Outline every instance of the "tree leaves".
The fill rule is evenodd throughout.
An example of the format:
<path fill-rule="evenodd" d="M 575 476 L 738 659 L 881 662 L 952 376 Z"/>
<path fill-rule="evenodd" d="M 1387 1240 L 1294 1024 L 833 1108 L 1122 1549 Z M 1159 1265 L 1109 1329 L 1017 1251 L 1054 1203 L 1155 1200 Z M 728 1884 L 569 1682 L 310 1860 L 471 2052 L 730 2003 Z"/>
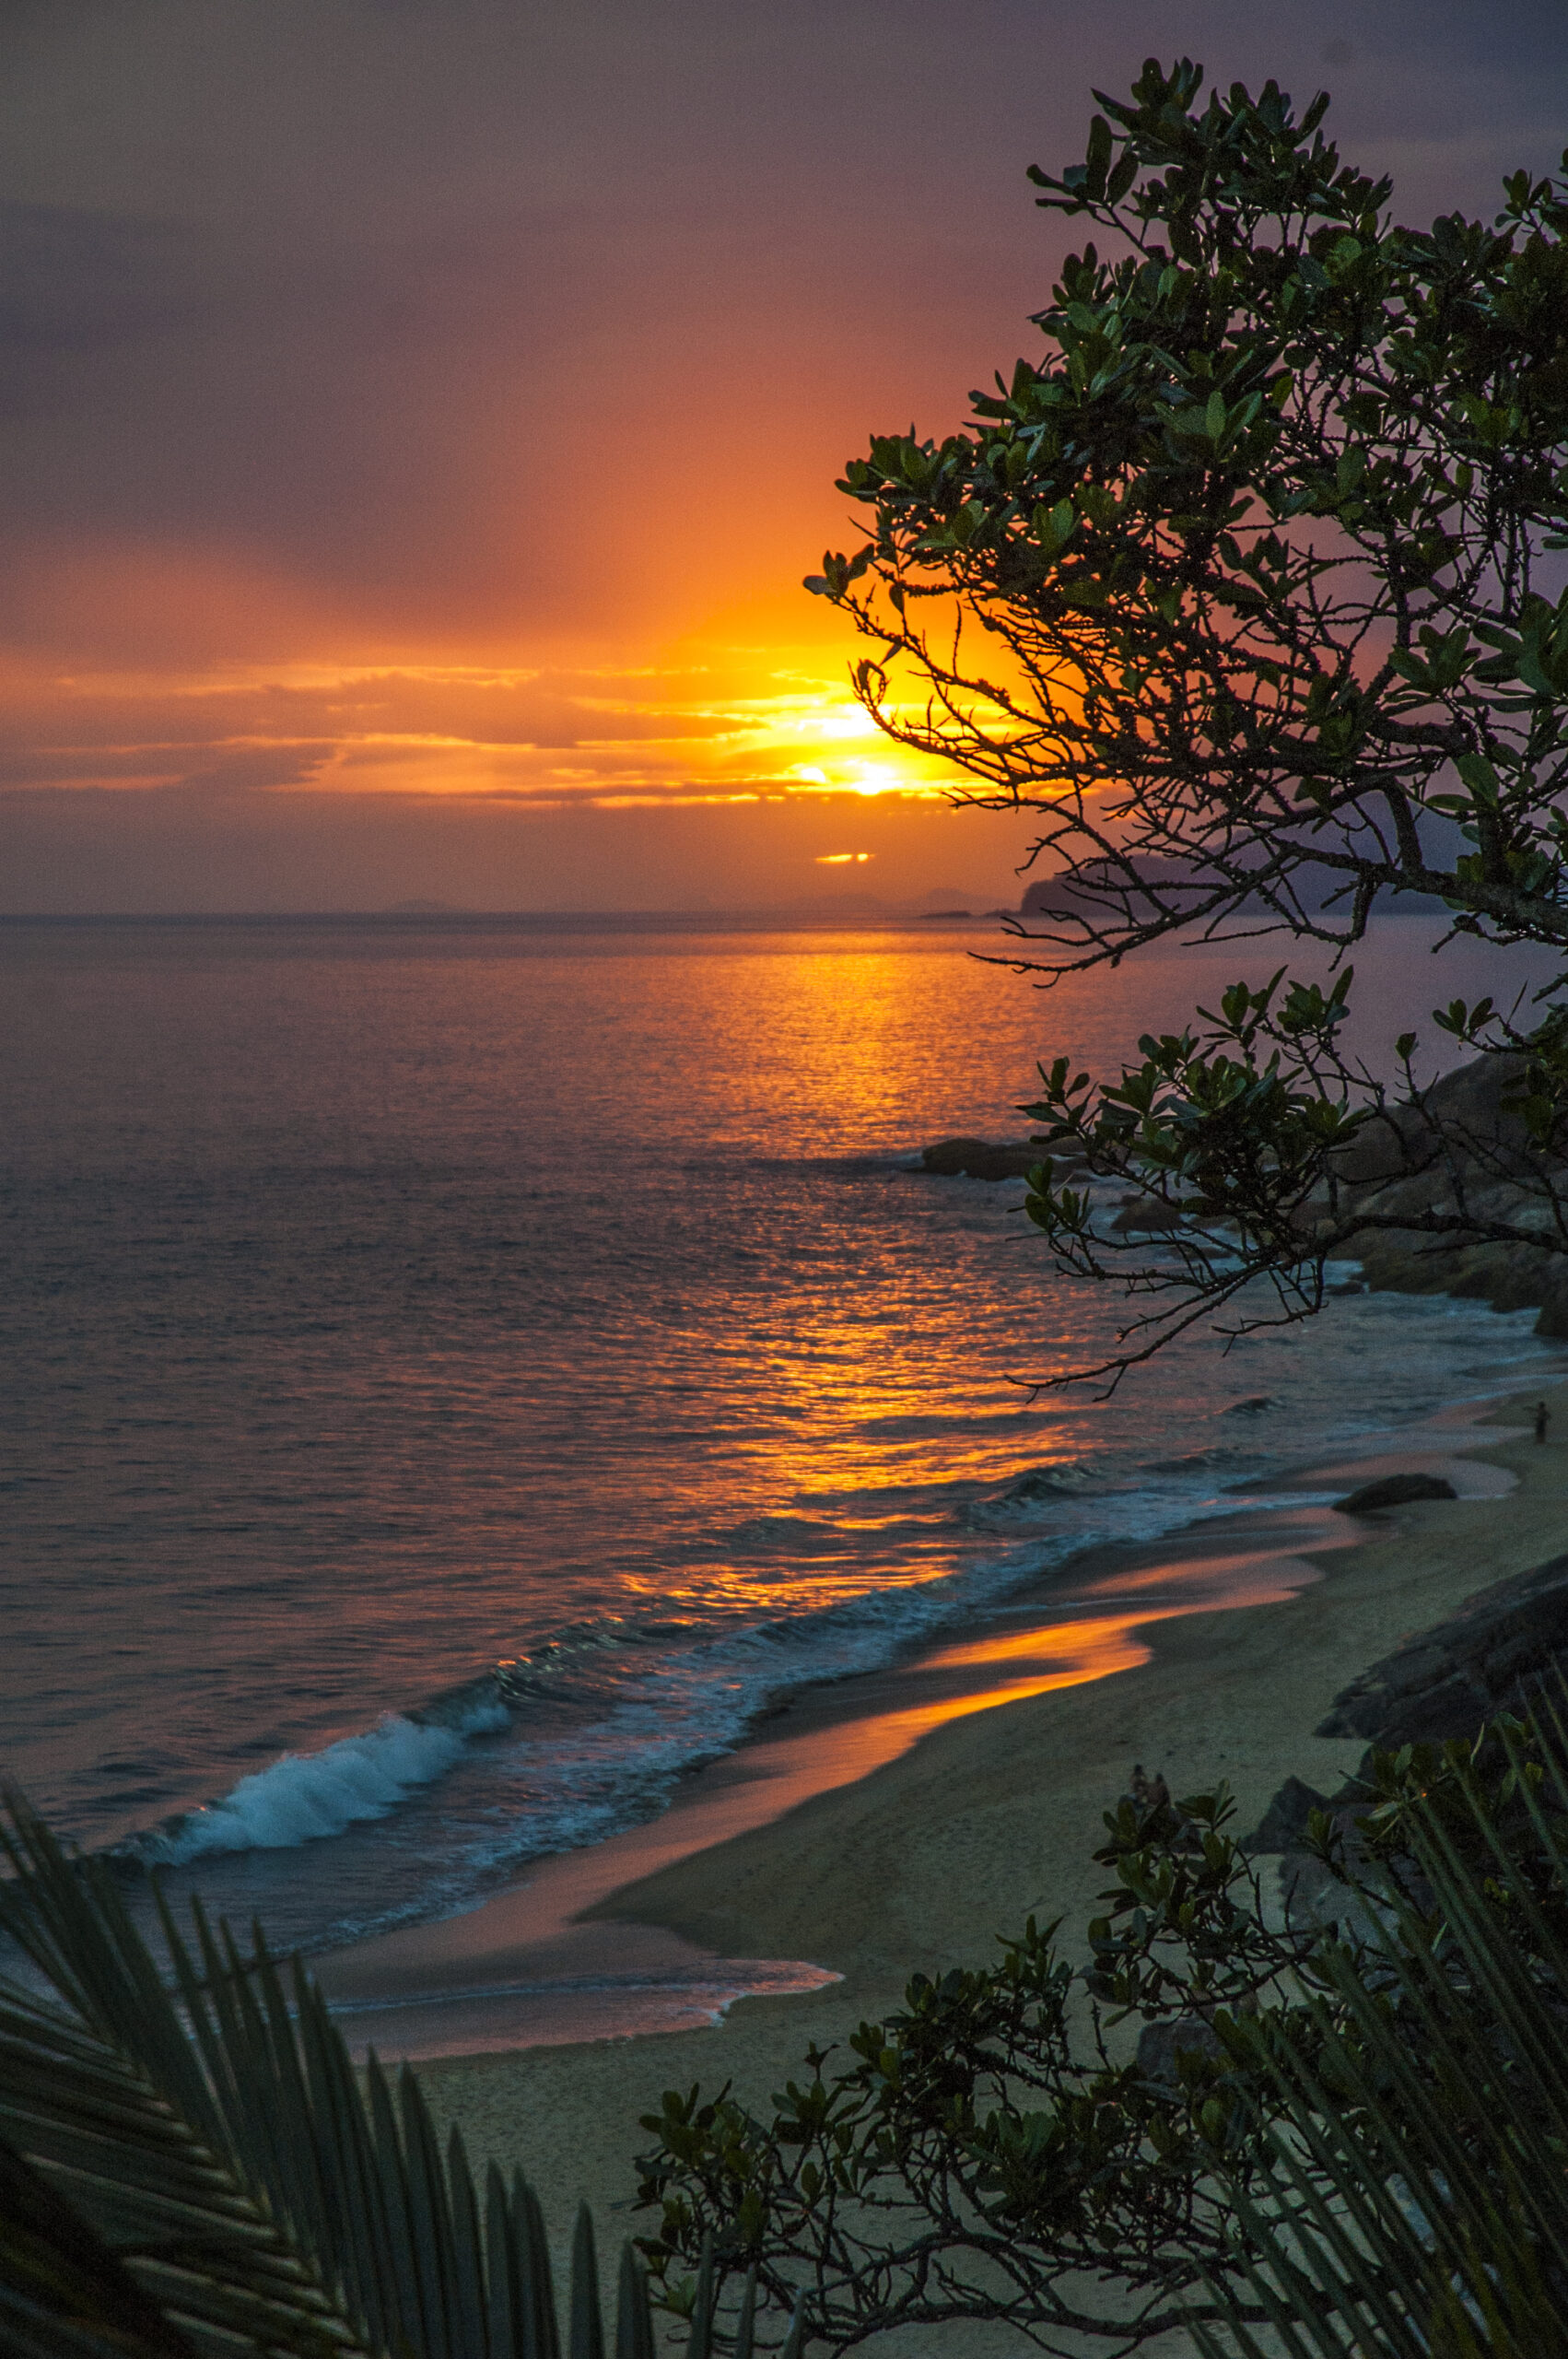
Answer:
<path fill-rule="evenodd" d="M 661 2204 L 661 2227 L 645 2247 L 667 2281 L 698 2253 L 785 2304 L 806 2276 L 813 2330 L 842 2344 L 905 2325 L 985 2318 L 1010 2324 L 1045 2352 L 1123 2351 L 1179 2328 L 1211 2359 L 1280 2350 L 1302 2359 L 1519 2359 L 1555 2348 L 1568 2282 L 1568 2199 L 1561 2162 L 1568 2109 L 1562 2036 L 1568 2015 L 1568 1746 L 1548 1702 L 1532 1723 L 1502 1720 L 1475 1741 L 1374 1755 L 1354 1810 L 1314 1813 L 1307 1837 L 1326 1887 L 1315 1909 L 1282 1926 L 1232 1833 L 1234 1804 L 1223 1788 L 1150 1807 L 1128 1797 L 1106 1815 L 1107 1889 L 1087 1931 L 1090 1964 L 1076 1976 L 1034 1920 L 986 1966 L 912 1978 L 900 2013 L 860 2027 L 840 2057 L 813 2049 L 766 2119 L 750 2117 L 728 2094 L 672 2093 L 645 2124 L 660 2142 L 645 2161 L 644 2197 Z M 1153 2028 L 1135 2057 L 1108 2036 L 1129 2020 Z"/>
<path fill-rule="evenodd" d="M 1036 317 L 1044 350 L 976 397 L 970 427 L 941 440 L 876 436 L 842 487 L 872 516 L 862 574 L 836 558 L 813 581 L 879 648 L 856 689 L 872 721 L 897 742 L 948 766 L 957 799 L 1037 816 L 1033 857 L 1064 882 L 1059 902 L 1025 929 L 1015 964 L 1047 980 L 1120 960 L 1159 941 L 1281 933 L 1341 958 L 1383 910 L 1423 906 L 1496 945 L 1537 945 L 1568 960 L 1568 600 L 1542 593 L 1542 558 L 1568 539 L 1568 177 L 1512 174 L 1496 226 L 1448 212 L 1420 231 L 1391 220 L 1391 184 L 1350 167 L 1324 134 L 1325 95 L 1298 114 L 1280 87 L 1206 88 L 1200 66 L 1149 61 L 1128 98 L 1098 93 L 1082 164 L 1030 173 L 1042 203 L 1094 224 Z M 1353 1116 L 1390 1112 L 1388 1082 L 1300 1031 L 1281 1035 L 1277 1082 L 1256 1076 L 1226 1100 L 1251 1220 L 1120 1264 L 1131 1295 L 1164 1297 L 1164 1310 L 1130 1318 L 1114 1370 L 1246 1293 L 1268 1319 L 1308 1316 L 1322 1303 L 1324 1254 L 1352 1245 L 1335 1202 L 1333 1153 Z M 1568 1197 L 1561 1172 L 1504 1175 L 1537 1196 L 1477 1222 L 1461 1189 L 1439 1190 L 1424 1214 L 1434 1238 L 1568 1251 Z M 1065 1273 L 1101 1282 L 1121 1249 L 1095 1232 L 1078 1174 L 1065 1195 L 1047 1180 L 1031 1208 Z M 1156 1157 L 1141 1171 L 1115 1110 L 1137 1078 L 1106 1083 L 1106 1124 L 1075 1134 L 1094 1178 L 1164 1190 L 1171 1142 L 1157 1125 L 1141 1134 Z M 1445 1162 L 1425 1103 L 1407 1096 L 1435 1169 Z M 1221 1071 L 1191 1066 L 1191 1118 Z M 1527 1052 L 1527 1027 L 1488 1048 Z"/>

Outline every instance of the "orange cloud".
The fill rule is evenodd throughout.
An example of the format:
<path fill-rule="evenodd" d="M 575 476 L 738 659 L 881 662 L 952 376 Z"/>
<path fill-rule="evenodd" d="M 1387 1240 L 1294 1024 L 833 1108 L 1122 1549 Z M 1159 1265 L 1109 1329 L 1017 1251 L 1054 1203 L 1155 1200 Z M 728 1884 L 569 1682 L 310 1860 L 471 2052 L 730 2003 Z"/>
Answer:
<path fill-rule="evenodd" d="M 712 647 L 653 663 L 217 663 L 189 669 L 60 670 L 13 659 L 0 686 L 8 722 L 0 780 L 14 785 L 139 788 L 174 786 L 242 773 L 254 783 L 355 795 L 369 793 L 605 804 L 838 797 L 941 799 L 953 778 L 942 765 L 909 756 L 882 738 L 850 694 L 841 666 L 807 650 Z"/>

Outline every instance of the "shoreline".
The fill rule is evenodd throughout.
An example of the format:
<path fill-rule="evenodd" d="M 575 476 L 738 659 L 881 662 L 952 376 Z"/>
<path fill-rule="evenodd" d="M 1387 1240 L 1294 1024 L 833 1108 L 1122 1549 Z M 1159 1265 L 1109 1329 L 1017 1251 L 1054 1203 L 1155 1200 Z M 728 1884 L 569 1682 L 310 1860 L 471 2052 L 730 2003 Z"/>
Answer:
<path fill-rule="evenodd" d="M 931 1636 L 883 1668 L 798 1687 L 765 1710 L 734 1748 L 685 1774 L 661 1813 L 590 1846 L 541 1859 L 477 1907 L 322 1953 L 310 1964 L 352 2045 L 422 2063 L 444 2057 L 712 2025 L 740 1998 L 813 1989 L 841 1978 L 806 1957 L 741 1956 L 624 1913 L 618 1895 L 676 1865 L 771 1825 L 810 1802 L 856 1785 L 903 1760 L 938 1728 L 1038 1696 L 1114 1676 L 1148 1660 L 1147 1630 L 1180 1614 L 1272 1602 L 1317 1579 L 1313 1558 L 1355 1544 L 1362 1527 L 1317 1502 L 1264 1506 L 1201 1519 L 1158 1542 L 1102 1543 L 977 1615 L 969 1637 Z M 1431 1453 L 1394 1453 L 1398 1465 L 1484 1477 L 1487 1470 Z"/>
<path fill-rule="evenodd" d="M 589 1846 L 539 1859 L 477 1907 L 316 1954 L 311 1966 L 355 2050 L 415 2061 L 714 2026 L 739 1999 L 811 1991 L 840 1978 L 837 1969 L 803 1954 L 770 1956 L 627 1917 L 617 1896 L 687 1860 L 767 1826 L 810 1802 L 874 1777 L 950 1722 L 1124 1672 L 1149 1661 L 1153 1630 L 1176 1617 L 1278 1603 L 1320 1579 L 1319 1560 L 1358 1543 L 1369 1527 L 1325 1502 L 1389 1473 L 1445 1474 L 1464 1498 L 1507 1491 L 1513 1477 L 1466 1455 L 1478 1404 L 1466 1402 L 1377 1441 L 1392 1446 L 1237 1486 L 1234 1505 L 1154 1538 L 1094 1543 L 977 1611 L 966 1637 L 940 1629 L 883 1668 L 794 1688 L 758 1715 L 737 1745 L 684 1775 L 661 1812 Z"/>
<path fill-rule="evenodd" d="M 636 2154 L 649 2142 L 638 2121 L 666 2086 L 731 2083 L 740 2100 L 762 2110 L 811 2046 L 841 2043 L 860 2021 L 897 2007 L 909 1975 L 985 1961 L 999 1936 L 1031 1914 L 1063 1918 L 1063 1951 L 1082 1955 L 1083 1923 L 1105 1875 L 1089 1856 L 1135 1757 L 1164 1769 L 1177 1794 L 1226 1778 L 1237 1801 L 1236 1827 L 1251 1829 L 1287 1775 L 1332 1790 L 1359 1765 L 1363 1741 L 1313 1734 L 1340 1690 L 1404 1635 L 1434 1624 L 1476 1591 L 1560 1554 L 1568 1520 L 1568 1439 L 1532 1444 L 1523 1392 L 1496 1401 L 1451 1430 L 1455 1452 L 1518 1480 L 1509 1494 L 1417 1504 L 1351 1526 L 1348 1543 L 1302 1551 L 1305 1576 L 1263 1612 L 1234 1600 L 1141 1622 L 1142 1659 L 1109 1677 L 1087 1677 L 934 1722 L 918 1741 L 852 1782 L 822 1788 L 778 1813 L 664 1862 L 589 1902 L 582 1930 L 602 1940 L 631 1928 L 713 1957 L 807 1961 L 841 1978 L 813 1989 L 738 1998 L 715 2027 L 427 2058 L 417 2068 L 442 2130 L 460 2124 L 473 2154 L 520 2167 L 537 2186 L 553 2236 L 567 2236 L 579 2199 L 590 2201 L 606 2237 L 635 2230 Z M 1545 1387 L 1555 1433 L 1568 1434 L 1568 1382 Z"/>
<path fill-rule="evenodd" d="M 539 1860 L 476 1907 L 319 1954 L 311 1966 L 356 2052 L 415 2062 L 715 2026 L 739 1999 L 811 1992 L 842 1978 L 838 1969 L 803 1954 L 768 1955 L 626 1914 L 623 1894 L 890 1767 L 950 1722 L 1125 1672 L 1149 1662 L 1158 1625 L 1187 1616 L 1278 1604 L 1321 1579 L 1320 1560 L 1359 1544 L 1371 1527 L 1323 1501 L 1387 1473 L 1418 1472 L 1447 1477 L 1463 1499 L 1502 1495 L 1514 1478 L 1465 1453 L 1477 1430 L 1462 1405 L 1388 1440 L 1402 1445 L 1238 1488 L 1235 1505 L 1154 1539 L 1097 1543 L 979 1612 L 969 1637 L 938 1633 L 882 1669 L 798 1688 L 761 1714 L 738 1745 L 684 1776 L 662 1812 L 591 1845 Z"/>

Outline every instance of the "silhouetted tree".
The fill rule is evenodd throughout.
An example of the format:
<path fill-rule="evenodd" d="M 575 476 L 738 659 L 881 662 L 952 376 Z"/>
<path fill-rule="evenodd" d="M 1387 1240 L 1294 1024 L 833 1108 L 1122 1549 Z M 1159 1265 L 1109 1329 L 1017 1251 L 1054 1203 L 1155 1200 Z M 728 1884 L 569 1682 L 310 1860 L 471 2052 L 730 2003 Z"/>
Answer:
<path fill-rule="evenodd" d="M 1146 1296 L 1103 1372 L 1121 1370 L 1237 1296 L 1236 1327 L 1304 1317 L 1323 1300 L 1325 1263 L 1371 1226 L 1415 1229 L 1438 1251 L 1483 1241 L 1568 1253 L 1562 1167 L 1568 1142 L 1568 1015 L 1556 991 L 1451 1003 L 1435 1021 L 1485 1061 L 1482 1086 L 1435 1094 L 1417 1080 L 1414 1035 L 1377 1074 L 1344 1053 L 1352 948 L 1376 908 L 1412 895 L 1495 945 L 1568 945 L 1562 791 L 1568 780 L 1568 593 L 1552 598 L 1568 537 L 1568 180 L 1513 173 L 1494 227 L 1453 213 L 1417 231 L 1393 223 L 1390 183 L 1347 167 L 1322 132 L 1326 95 L 1298 116 L 1277 86 L 1202 95 L 1203 69 L 1184 60 L 1167 73 L 1151 61 L 1125 104 L 1100 94 L 1083 164 L 1032 174 L 1046 207 L 1087 217 L 1103 241 L 1069 257 L 1039 324 L 1048 349 L 973 399 L 973 424 L 942 440 L 878 436 L 839 487 L 871 512 L 867 546 L 810 578 L 876 647 L 853 675 L 865 710 L 896 741 L 969 773 L 963 799 L 1040 814 L 1035 857 L 1056 887 L 1013 963 L 1047 979 L 1120 960 L 1155 942 L 1281 934 L 1332 952 L 1336 980 L 1240 982 L 1107 1085 L 1051 1062 L 1034 1114 L 1049 1145 L 1027 1208 L 1067 1268 Z M 1107 1228 L 1086 1177 L 1117 1181 L 1185 1215 L 1158 1250 Z"/>

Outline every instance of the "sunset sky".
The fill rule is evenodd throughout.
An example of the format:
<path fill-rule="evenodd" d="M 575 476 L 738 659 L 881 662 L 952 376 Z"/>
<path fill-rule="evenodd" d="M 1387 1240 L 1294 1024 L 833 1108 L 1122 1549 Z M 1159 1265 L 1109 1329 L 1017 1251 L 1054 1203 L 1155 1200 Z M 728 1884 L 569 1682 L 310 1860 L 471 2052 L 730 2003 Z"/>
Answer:
<path fill-rule="evenodd" d="M 1215 0 L 7 0 L 0 28 L 0 411 L 6 562 L 0 577 L 0 909 L 25 911 L 377 909 L 413 897 L 484 909 L 688 909 L 796 903 L 837 893 L 1015 900 L 1026 825 L 949 809 L 937 784 L 870 731 L 848 695 L 845 627 L 799 580 L 854 531 L 833 480 L 873 428 L 944 431 L 965 416 L 966 391 L 1027 351 L 1067 233 L 1033 205 L 1024 168 L 1081 157 L 1092 85 L 1122 89 L 1148 53 L 1197 55 L 1221 76 L 1337 93 L 1329 127 L 1356 161 L 1394 172 L 1403 218 L 1459 205 L 1491 213 L 1505 169 L 1553 165 L 1568 136 L 1563 0 L 1341 0 L 1294 9 Z"/>

